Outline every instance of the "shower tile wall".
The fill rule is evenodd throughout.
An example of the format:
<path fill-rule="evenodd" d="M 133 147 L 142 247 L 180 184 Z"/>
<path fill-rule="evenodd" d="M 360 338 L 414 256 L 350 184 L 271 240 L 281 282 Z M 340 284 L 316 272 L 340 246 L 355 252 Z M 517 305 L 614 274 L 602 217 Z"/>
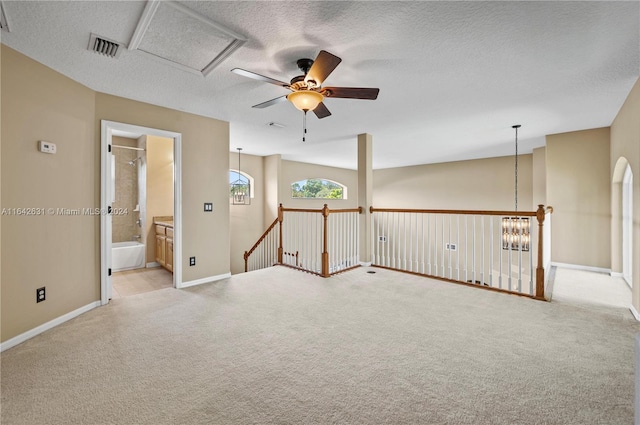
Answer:
<path fill-rule="evenodd" d="M 134 160 L 138 157 L 139 151 L 119 148 L 113 148 L 115 159 L 115 200 L 113 207 L 116 212 L 126 208 L 127 213 L 119 215 L 115 213 L 112 217 L 112 240 L 114 243 L 119 242 L 137 240 L 133 235 L 141 235 L 141 227 L 136 224 L 139 213 L 134 211 L 138 202 L 138 163 L 132 166 L 129 162 Z"/>

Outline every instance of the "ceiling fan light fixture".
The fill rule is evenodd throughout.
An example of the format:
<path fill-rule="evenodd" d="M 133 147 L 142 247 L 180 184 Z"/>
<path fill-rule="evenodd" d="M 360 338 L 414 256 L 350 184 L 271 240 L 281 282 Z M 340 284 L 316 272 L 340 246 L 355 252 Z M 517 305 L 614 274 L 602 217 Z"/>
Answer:
<path fill-rule="evenodd" d="M 321 93 L 315 91 L 309 90 L 301 90 L 299 91 L 293 92 L 288 95 L 287 98 L 296 108 L 302 111 L 306 111 L 313 110 L 323 101 L 324 97 Z"/>

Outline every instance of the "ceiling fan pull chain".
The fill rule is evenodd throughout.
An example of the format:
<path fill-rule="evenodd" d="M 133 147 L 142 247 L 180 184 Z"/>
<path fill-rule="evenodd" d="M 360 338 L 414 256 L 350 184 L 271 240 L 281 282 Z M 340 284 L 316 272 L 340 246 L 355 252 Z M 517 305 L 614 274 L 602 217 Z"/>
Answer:
<path fill-rule="evenodd" d="M 305 109 L 303 112 L 303 134 L 302 141 L 305 142 L 306 140 L 306 135 L 307 131 L 306 124 L 306 118 L 307 112 Z"/>

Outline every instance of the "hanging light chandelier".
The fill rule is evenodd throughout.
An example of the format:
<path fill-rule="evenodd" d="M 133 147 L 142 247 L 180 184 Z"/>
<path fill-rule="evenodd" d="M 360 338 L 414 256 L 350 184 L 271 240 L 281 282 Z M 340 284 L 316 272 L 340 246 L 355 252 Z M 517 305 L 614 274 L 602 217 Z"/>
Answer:
<path fill-rule="evenodd" d="M 238 178 L 230 184 L 230 193 L 231 203 L 234 205 L 249 205 L 251 197 L 250 196 L 250 181 L 246 177 L 242 176 L 241 171 L 241 152 L 242 148 L 237 148 L 238 152 L 238 167 L 237 174 Z"/>
<path fill-rule="evenodd" d="M 514 250 L 529 251 L 530 245 L 530 221 L 529 217 L 524 217 L 512 216 L 512 217 L 502 217 L 502 246 L 504 250 Z M 514 211 L 517 212 L 518 208 L 518 130 L 522 125 L 514 125 L 511 127 L 515 129 L 515 207 Z"/>

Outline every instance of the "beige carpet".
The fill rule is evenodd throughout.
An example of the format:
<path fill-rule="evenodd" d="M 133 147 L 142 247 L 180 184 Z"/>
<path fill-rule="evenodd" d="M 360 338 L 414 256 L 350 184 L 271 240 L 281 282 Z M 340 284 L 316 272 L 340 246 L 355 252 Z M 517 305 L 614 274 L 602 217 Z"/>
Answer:
<path fill-rule="evenodd" d="M 487 424 L 633 424 L 634 336 L 640 327 L 632 318 L 555 302 L 548 303 L 377 269 L 360 268 L 327 280 L 281 267 L 275 267 L 184 290 L 167 289 L 121 298 L 4 352 L 1 357 L 2 424 Z"/>
<path fill-rule="evenodd" d="M 583 306 L 589 308 L 610 307 L 610 312 L 617 311 L 624 315 L 631 314 L 629 309 L 631 305 L 632 293 L 631 289 L 622 277 L 612 277 L 608 274 L 579 270 L 575 270 L 558 267 L 555 272 L 552 297 L 553 301 Z"/>

